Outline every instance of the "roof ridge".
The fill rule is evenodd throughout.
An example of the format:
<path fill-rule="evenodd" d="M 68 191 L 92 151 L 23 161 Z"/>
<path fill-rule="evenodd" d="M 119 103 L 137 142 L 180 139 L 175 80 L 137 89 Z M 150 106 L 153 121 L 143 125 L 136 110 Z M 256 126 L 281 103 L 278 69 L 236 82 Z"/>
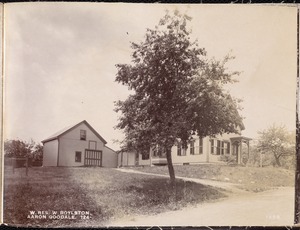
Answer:
<path fill-rule="evenodd" d="M 65 128 L 55 133 L 49 137 L 43 140 L 42 141 L 43 144 L 50 141 L 57 139 L 60 136 L 66 133 L 80 125 L 80 124 L 85 123 L 96 136 L 106 144 L 107 143 L 105 139 L 85 120 L 82 121 L 74 125 L 65 127 Z"/>

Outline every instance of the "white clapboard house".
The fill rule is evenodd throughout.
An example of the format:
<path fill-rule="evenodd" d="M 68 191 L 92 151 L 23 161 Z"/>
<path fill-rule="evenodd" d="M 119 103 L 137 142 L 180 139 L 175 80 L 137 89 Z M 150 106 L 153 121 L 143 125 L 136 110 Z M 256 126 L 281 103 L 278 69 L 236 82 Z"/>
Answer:
<path fill-rule="evenodd" d="M 54 134 L 48 138 L 42 141 L 43 145 L 43 166 L 89 166 L 112 167 L 118 167 L 118 154 L 114 151 L 106 146 L 106 142 L 104 138 L 96 131 L 92 127 L 86 120 L 70 127 L 68 127 Z"/>
<path fill-rule="evenodd" d="M 249 150 L 250 138 L 245 137 L 241 135 L 241 131 L 245 127 L 239 127 L 239 134 L 232 133 L 220 135 L 213 137 L 208 137 L 201 138 L 194 136 L 192 140 L 188 143 L 187 149 L 183 149 L 179 139 L 176 143 L 175 143 L 171 150 L 173 164 L 186 164 L 209 163 L 217 163 L 222 162 L 222 156 L 228 156 L 232 159 L 238 164 L 243 164 L 243 157 L 249 157 Z M 133 166 L 154 165 L 158 165 L 167 164 L 166 156 L 164 151 L 163 151 L 158 147 L 151 149 L 148 156 L 143 156 L 134 152 L 124 152 L 119 154 L 118 159 L 118 164 L 120 167 L 125 166 Z"/>

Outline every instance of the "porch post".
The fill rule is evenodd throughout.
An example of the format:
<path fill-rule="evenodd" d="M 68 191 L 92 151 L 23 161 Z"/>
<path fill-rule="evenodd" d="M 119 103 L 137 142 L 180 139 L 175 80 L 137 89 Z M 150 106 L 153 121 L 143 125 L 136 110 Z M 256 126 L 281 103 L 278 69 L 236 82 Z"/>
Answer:
<path fill-rule="evenodd" d="M 239 154 L 239 164 L 242 164 L 242 140 L 240 140 Z"/>

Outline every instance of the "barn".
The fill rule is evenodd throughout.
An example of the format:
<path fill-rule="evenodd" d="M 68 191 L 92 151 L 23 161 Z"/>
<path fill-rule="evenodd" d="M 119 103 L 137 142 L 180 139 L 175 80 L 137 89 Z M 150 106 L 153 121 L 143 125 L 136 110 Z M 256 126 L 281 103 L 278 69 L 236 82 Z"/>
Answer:
<path fill-rule="evenodd" d="M 115 151 L 111 149 L 106 146 L 107 142 L 105 140 L 87 121 L 84 120 L 79 123 L 70 127 L 68 127 L 54 134 L 46 139 L 42 141 L 43 145 L 43 166 L 93 166 L 106 167 L 113 168 L 118 166 L 118 155 Z"/>

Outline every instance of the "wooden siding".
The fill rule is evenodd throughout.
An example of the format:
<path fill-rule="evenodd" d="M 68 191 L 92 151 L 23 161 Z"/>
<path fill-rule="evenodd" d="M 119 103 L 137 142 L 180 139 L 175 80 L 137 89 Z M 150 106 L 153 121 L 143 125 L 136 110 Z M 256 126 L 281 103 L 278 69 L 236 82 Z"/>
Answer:
<path fill-rule="evenodd" d="M 85 123 L 80 124 L 80 125 L 59 137 L 59 166 L 84 166 L 84 162 L 85 150 L 90 148 L 89 147 L 89 141 L 94 141 L 98 144 L 96 144 L 97 149 L 95 149 L 103 152 L 104 148 L 104 144 L 101 139 L 96 136 L 89 128 Z M 81 152 L 82 156 L 81 162 L 76 162 L 75 160 L 75 156 L 76 152 Z M 80 140 L 80 130 L 86 130 L 86 140 Z"/>
<path fill-rule="evenodd" d="M 46 142 L 43 147 L 43 166 L 57 166 L 58 148 L 58 140 L 51 140 L 53 141 Z"/>

